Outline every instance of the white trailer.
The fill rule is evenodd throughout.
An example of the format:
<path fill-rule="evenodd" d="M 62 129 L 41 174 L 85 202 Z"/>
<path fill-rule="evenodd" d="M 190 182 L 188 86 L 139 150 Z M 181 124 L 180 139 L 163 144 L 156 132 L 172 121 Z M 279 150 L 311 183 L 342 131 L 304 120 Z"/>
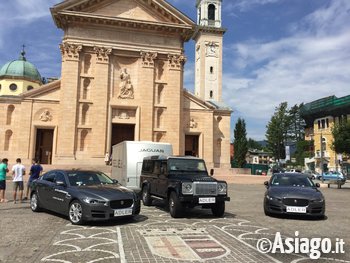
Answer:
<path fill-rule="evenodd" d="M 120 184 L 136 191 L 140 191 L 140 178 L 142 166 L 143 158 L 154 155 L 173 155 L 172 145 L 168 143 L 161 143 L 145 141 L 125 141 L 112 146 L 112 178 L 117 179 Z"/>

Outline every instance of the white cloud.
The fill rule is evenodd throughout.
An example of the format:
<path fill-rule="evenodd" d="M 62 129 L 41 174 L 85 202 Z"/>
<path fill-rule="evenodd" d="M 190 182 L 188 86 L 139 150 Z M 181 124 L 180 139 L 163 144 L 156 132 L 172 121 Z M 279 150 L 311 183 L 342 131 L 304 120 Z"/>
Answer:
<path fill-rule="evenodd" d="M 298 23 L 293 25 L 293 34 L 285 38 L 269 42 L 262 42 L 258 40 L 235 44 L 230 47 L 234 55 L 232 66 L 234 75 L 224 74 L 224 98 L 230 98 L 228 102 L 247 122 L 259 120 L 267 123 L 273 114 L 275 107 L 287 100 L 290 106 L 304 102 L 306 103 L 320 98 L 332 95 L 342 96 L 349 95 L 350 71 L 350 30 L 348 26 L 350 22 L 349 10 L 350 6 L 350 1 L 336 0 L 330 2 L 330 5 L 314 12 Z M 260 134 L 258 139 L 262 139 L 265 132 L 265 125 L 255 126 L 248 131 L 249 136 Z M 242 73 L 247 67 L 251 70 L 248 77 Z"/>
<path fill-rule="evenodd" d="M 34 22 L 45 17 L 49 17 L 50 15 L 49 8 L 55 4 L 62 1 L 60 0 L 13 0 L 8 2 L 2 6 L 2 10 L 0 18 L 0 25 L 1 23 L 0 32 L 0 46 L 1 48 L 5 40 L 5 36 L 11 33 L 18 28 Z M 32 29 L 35 30 L 35 28 Z"/>
<path fill-rule="evenodd" d="M 233 11 L 237 10 L 241 12 L 245 12 L 249 10 L 258 6 L 269 4 L 273 4 L 281 1 L 283 0 L 238 0 L 236 1 L 231 1 L 231 2 L 227 4 L 226 10 Z"/>

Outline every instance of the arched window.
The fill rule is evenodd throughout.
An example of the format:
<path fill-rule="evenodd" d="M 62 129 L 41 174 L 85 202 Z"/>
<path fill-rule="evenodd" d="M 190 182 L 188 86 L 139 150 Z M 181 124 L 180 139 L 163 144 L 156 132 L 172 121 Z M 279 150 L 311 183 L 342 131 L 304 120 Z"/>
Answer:
<path fill-rule="evenodd" d="M 15 109 L 14 105 L 9 105 L 7 109 L 7 114 L 6 125 L 11 125 L 12 121 L 12 119 L 13 113 Z"/>
<path fill-rule="evenodd" d="M 215 9 L 216 9 L 214 4 L 209 4 L 208 9 L 208 20 L 215 20 Z"/>
<path fill-rule="evenodd" d="M 214 72 L 212 65 L 210 68 L 210 73 L 213 74 L 213 70 Z"/>
<path fill-rule="evenodd" d="M 4 151 L 9 151 L 11 147 L 11 141 L 13 133 L 11 130 L 7 130 L 5 133 L 5 138 Z"/>
<path fill-rule="evenodd" d="M 30 86 L 27 87 L 27 91 L 29 91 L 33 89 L 33 86 L 28 85 Z"/>
<path fill-rule="evenodd" d="M 86 124 L 88 120 L 88 116 L 87 116 L 88 114 L 89 106 L 88 104 L 84 104 L 82 108 L 82 119 L 81 124 L 84 125 Z"/>
<path fill-rule="evenodd" d="M 85 150 L 87 145 L 87 140 L 88 132 L 87 130 L 83 130 L 81 131 L 80 142 L 80 151 L 84 151 Z"/>
<path fill-rule="evenodd" d="M 210 91 L 210 97 L 212 100 L 213 96 L 213 91 Z"/>

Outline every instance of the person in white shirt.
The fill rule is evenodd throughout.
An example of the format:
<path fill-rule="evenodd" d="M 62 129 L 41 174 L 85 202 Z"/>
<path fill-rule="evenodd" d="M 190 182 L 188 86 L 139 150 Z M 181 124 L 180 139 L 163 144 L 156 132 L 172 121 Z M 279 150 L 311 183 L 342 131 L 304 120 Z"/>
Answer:
<path fill-rule="evenodd" d="M 22 197 L 23 197 L 24 184 L 23 183 L 23 177 L 25 174 L 25 166 L 21 164 L 21 160 L 22 159 L 18 158 L 16 160 L 16 166 L 15 164 L 12 168 L 12 173 L 14 186 L 13 193 L 14 201 L 15 205 L 17 201 L 17 189 L 19 189 L 20 199 L 21 203 L 23 201 Z"/>

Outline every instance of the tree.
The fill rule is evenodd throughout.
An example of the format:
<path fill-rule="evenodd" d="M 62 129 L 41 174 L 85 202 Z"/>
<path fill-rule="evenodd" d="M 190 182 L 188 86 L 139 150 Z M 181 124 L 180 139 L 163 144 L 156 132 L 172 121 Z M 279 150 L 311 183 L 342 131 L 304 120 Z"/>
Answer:
<path fill-rule="evenodd" d="M 288 129 L 290 125 L 291 121 L 290 115 L 288 113 L 288 106 L 287 102 L 282 102 L 279 106 L 275 108 L 275 112 L 268 124 L 266 133 L 267 145 L 268 149 L 272 152 L 273 155 L 276 160 L 285 159 L 285 143 L 288 137 Z"/>
<path fill-rule="evenodd" d="M 248 151 L 248 145 L 247 138 L 246 125 L 244 119 L 239 118 L 236 124 L 234 132 L 234 160 L 241 169 L 246 162 L 246 155 Z"/>
<path fill-rule="evenodd" d="M 348 123 L 344 123 L 336 125 L 334 127 L 332 130 L 333 139 L 332 147 L 335 152 L 341 154 L 345 154 L 350 155 L 350 122 L 346 122 Z"/>
<path fill-rule="evenodd" d="M 263 146 L 257 141 L 251 138 L 249 138 L 247 144 L 248 149 L 252 149 L 261 150 L 263 149 Z"/>
<path fill-rule="evenodd" d="M 295 144 L 300 141 L 304 140 L 305 126 L 305 121 L 301 118 L 300 114 L 300 110 L 303 105 L 303 104 L 298 105 L 296 104 L 288 110 L 288 114 L 290 118 L 290 124 L 288 128 L 288 141 L 293 144 Z"/>

